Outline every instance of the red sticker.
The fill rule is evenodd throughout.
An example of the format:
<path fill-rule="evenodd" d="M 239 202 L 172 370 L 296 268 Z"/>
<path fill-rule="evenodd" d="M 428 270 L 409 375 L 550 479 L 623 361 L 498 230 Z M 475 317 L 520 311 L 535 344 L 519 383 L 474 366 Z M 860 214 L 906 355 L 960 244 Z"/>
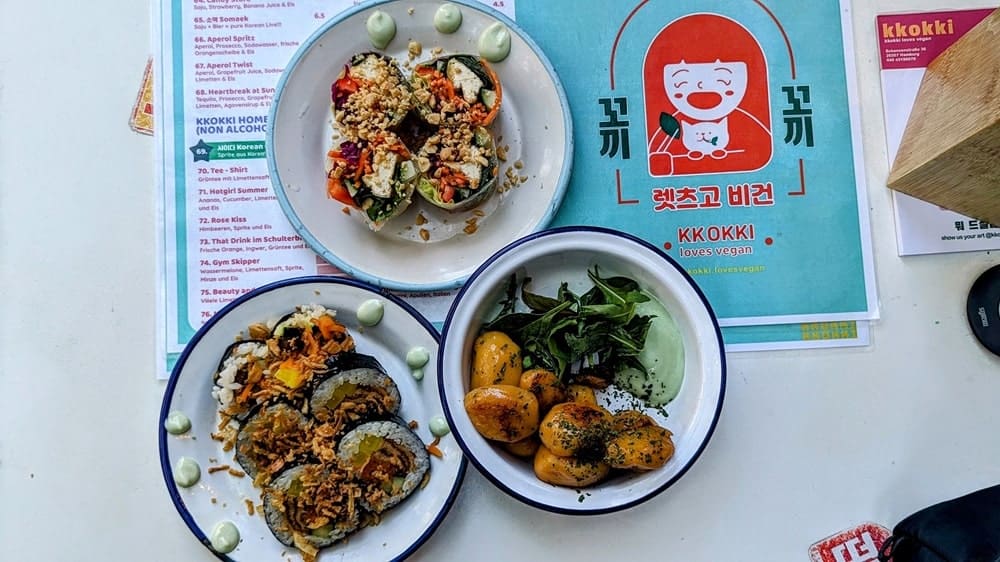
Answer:
<path fill-rule="evenodd" d="M 891 534 L 889 530 L 879 525 L 872 523 L 864 523 L 854 528 L 849 529 L 827 538 L 811 546 L 809 550 L 811 562 L 877 562 L 879 550 Z"/>

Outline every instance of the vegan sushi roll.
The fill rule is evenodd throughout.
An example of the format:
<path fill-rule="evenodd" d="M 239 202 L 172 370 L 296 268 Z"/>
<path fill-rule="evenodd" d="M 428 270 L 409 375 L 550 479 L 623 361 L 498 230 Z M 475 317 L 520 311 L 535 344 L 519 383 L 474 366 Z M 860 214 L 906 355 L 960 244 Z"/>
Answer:
<path fill-rule="evenodd" d="M 327 370 L 324 375 L 331 376 L 338 373 L 354 369 L 365 368 L 374 369 L 384 373 L 386 371 L 381 364 L 375 357 L 355 351 L 350 351 L 334 355 L 328 358 L 326 362 Z"/>
<path fill-rule="evenodd" d="M 467 210 L 477 206 L 495 192 L 498 184 L 499 164 L 494 141 L 489 131 L 484 128 L 467 125 L 459 125 L 452 127 L 442 127 L 424 143 L 417 155 L 417 166 L 423 173 L 417 184 L 417 191 L 425 200 L 437 207 L 451 211 Z"/>
<path fill-rule="evenodd" d="M 429 456 L 422 441 L 405 425 L 391 421 L 375 421 L 362 424 L 344 435 L 338 448 L 338 456 L 341 462 L 350 468 L 361 487 L 360 503 L 366 509 L 375 513 L 380 513 L 404 500 L 420 486 L 430 467 Z"/>
<path fill-rule="evenodd" d="M 266 342 L 262 340 L 249 340 L 232 343 L 225 351 L 215 374 L 212 395 L 220 403 L 220 412 L 242 420 L 258 402 L 258 396 L 254 394 L 255 387 L 264 377 L 267 366 L 269 352 Z"/>
<path fill-rule="evenodd" d="M 287 465 L 305 457 L 309 453 L 312 438 L 309 420 L 299 411 L 288 404 L 278 403 L 264 407 L 260 407 L 244 420 L 237 434 L 235 446 L 235 458 L 247 474 L 253 479 L 255 484 L 267 483 Z"/>
<path fill-rule="evenodd" d="M 335 373 L 319 383 L 313 391 L 310 400 L 310 410 L 313 417 L 320 422 L 334 424 L 338 429 L 344 425 L 364 421 L 389 417 L 395 415 L 399 410 L 401 399 L 398 388 L 392 378 L 378 368 L 361 367 Z"/>
<path fill-rule="evenodd" d="M 336 311 L 315 304 L 301 305 L 278 320 L 251 324 L 240 336 L 254 338 L 227 345 L 213 379 L 212 397 L 220 404 L 218 431 L 212 436 L 252 480 L 252 484 L 260 493 L 262 515 L 268 527 L 280 543 L 298 550 L 306 562 L 314 562 L 321 551 L 364 527 L 378 524 L 384 511 L 404 500 L 425 482 L 430 470 L 428 453 L 419 437 L 399 417 L 402 395 L 377 358 L 356 351 L 353 339 L 345 327 L 336 321 Z M 233 476 L 244 476 L 230 467 Z M 222 465 L 208 471 L 230 468 Z"/>
<path fill-rule="evenodd" d="M 412 88 L 415 109 L 424 120 L 433 125 L 445 125 L 464 123 L 476 126 L 487 126 L 495 120 L 501 104 L 502 91 L 499 79 L 488 63 L 482 58 L 465 54 L 456 54 L 439 57 L 416 66 L 411 76 L 410 84 Z"/>
<path fill-rule="evenodd" d="M 380 134 L 399 125 L 413 106 L 412 94 L 409 85 L 395 59 L 377 53 L 367 52 L 354 55 L 331 87 L 331 92 L 334 120 L 340 132 L 350 140 L 371 140 Z"/>
<path fill-rule="evenodd" d="M 284 545 L 297 548 L 313 560 L 319 550 L 335 543 L 359 528 L 362 519 L 360 505 L 356 502 L 361 492 L 360 486 L 346 471 L 332 470 L 322 464 L 305 464 L 288 468 L 264 488 L 262 495 L 265 521 L 276 538 Z"/>
<path fill-rule="evenodd" d="M 285 394 L 290 395 L 290 391 L 298 388 L 310 380 L 315 372 L 327 370 L 326 362 L 328 358 L 344 351 L 354 350 L 354 343 L 346 328 L 335 319 L 335 313 L 320 305 L 311 304 L 298 306 L 295 311 L 286 315 L 277 322 L 268 341 L 268 347 L 276 363 L 271 365 L 268 374 L 283 385 L 279 390 Z"/>
<path fill-rule="evenodd" d="M 359 211 L 372 230 L 379 230 L 387 221 L 403 212 L 410 204 L 413 191 L 419 174 L 409 149 L 393 133 L 385 132 L 373 137 L 369 140 L 345 141 L 327 153 L 327 193 L 329 197 Z"/>
<path fill-rule="evenodd" d="M 296 306 L 296 310 L 279 319 L 272 330 L 271 337 L 278 347 L 274 354 L 283 357 L 293 354 L 328 357 L 353 348 L 354 344 L 345 326 L 336 321 L 336 312 L 317 304 Z"/>

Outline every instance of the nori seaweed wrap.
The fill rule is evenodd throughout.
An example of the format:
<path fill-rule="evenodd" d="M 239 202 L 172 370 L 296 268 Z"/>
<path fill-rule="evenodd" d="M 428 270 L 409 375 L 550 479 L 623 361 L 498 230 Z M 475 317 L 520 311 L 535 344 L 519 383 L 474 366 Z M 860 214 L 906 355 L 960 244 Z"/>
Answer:
<path fill-rule="evenodd" d="M 346 471 L 332 470 L 321 464 L 305 464 L 286 469 L 264 488 L 262 496 L 265 521 L 276 538 L 284 545 L 297 547 L 304 552 L 315 551 L 333 544 L 358 529 L 361 523 L 361 509 L 355 500 L 361 488 Z"/>
<path fill-rule="evenodd" d="M 362 367 L 334 373 L 317 384 L 312 393 L 310 400 L 310 410 L 314 418 L 320 422 L 334 424 L 338 430 L 346 424 L 352 424 L 367 420 L 382 419 L 395 415 L 399 410 L 401 400 L 399 391 L 393 379 L 381 370 L 368 367 Z"/>
<path fill-rule="evenodd" d="M 404 500 L 420 486 L 430 467 L 429 456 L 423 443 L 406 425 L 392 421 L 376 421 L 361 424 L 343 436 L 338 447 L 338 456 L 341 462 L 350 468 L 361 486 L 361 504 L 370 511 L 380 513 Z"/>

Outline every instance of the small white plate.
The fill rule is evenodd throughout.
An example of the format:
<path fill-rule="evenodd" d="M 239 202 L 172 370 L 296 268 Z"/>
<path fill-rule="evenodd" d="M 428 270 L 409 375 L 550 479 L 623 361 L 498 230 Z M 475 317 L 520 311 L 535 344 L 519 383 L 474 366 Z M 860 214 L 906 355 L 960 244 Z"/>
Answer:
<path fill-rule="evenodd" d="M 208 466 L 227 464 L 239 468 L 231 453 L 210 437 L 218 424 L 217 403 L 211 395 L 213 377 L 224 349 L 252 323 L 278 319 L 298 305 L 316 303 L 337 311 L 337 319 L 352 333 L 358 352 L 375 356 L 398 385 L 402 399 L 400 417 L 420 423 L 416 432 L 426 444 L 434 440 L 429 431 L 429 419 L 443 414 L 434 359 L 439 342 L 435 329 L 406 303 L 365 284 L 347 279 L 324 277 L 303 277 L 266 285 L 233 301 L 209 320 L 192 338 L 168 380 L 159 420 L 160 461 L 167 489 L 181 517 L 199 540 L 207 546 L 212 528 L 220 521 L 233 521 L 243 537 L 236 550 L 223 559 L 243 561 L 283 561 L 282 552 L 298 557 L 294 550 L 277 542 L 260 515 L 247 515 L 246 498 L 259 505 L 261 496 L 249 478 L 237 478 L 224 471 L 208 475 Z M 378 526 L 361 529 L 345 541 L 323 550 L 318 560 L 357 561 L 404 559 L 431 535 L 450 509 L 464 476 L 466 461 L 450 433 L 439 442 L 444 459 L 431 457 L 431 475 L 426 486 L 389 512 Z M 181 456 L 194 458 L 201 467 L 201 480 L 192 488 L 181 488 L 173 481 L 172 468 Z M 359 326 L 355 311 L 361 302 L 374 298 L 382 300 L 386 308 L 383 320 L 372 329 Z M 404 358 L 412 346 L 423 346 L 432 354 L 422 381 L 414 380 Z M 166 416 L 177 409 L 192 419 L 192 429 L 182 436 L 171 435 L 162 428 Z"/>
<path fill-rule="evenodd" d="M 453 34 L 438 33 L 432 24 L 435 11 L 444 3 L 439 0 L 396 0 L 360 5 L 329 21 L 302 43 L 279 80 L 270 115 L 266 146 L 271 180 L 281 207 L 295 229 L 316 253 L 352 276 L 386 288 L 411 291 L 457 288 L 480 263 L 509 242 L 546 227 L 559 207 L 569 180 L 573 151 L 571 117 L 565 94 L 549 61 L 532 40 L 506 16 L 481 4 L 455 0 L 463 15 L 463 25 Z M 409 40 L 421 42 L 423 52 L 414 62 L 433 59 L 432 49 L 440 47 L 443 54 L 478 53 L 477 38 L 485 28 L 499 20 L 511 30 L 511 56 L 492 66 L 501 80 L 503 95 L 499 116 L 491 128 L 500 146 L 507 146 L 506 163 L 501 162 L 501 186 L 508 168 L 526 180 L 520 185 L 491 197 L 474 211 L 450 213 L 434 208 L 414 193 L 412 207 L 377 232 L 371 232 L 361 218 L 343 213 L 344 205 L 327 197 L 324 167 L 333 134 L 330 93 L 331 85 L 353 54 L 369 51 L 381 52 L 406 62 Z M 369 41 L 364 23 L 376 8 L 394 17 L 397 35 L 385 50 L 375 50 Z M 464 231 L 472 219 L 476 229 L 470 234 Z M 519 161 L 524 165 L 518 169 L 512 165 Z M 427 242 L 419 231 L 426 230 Z"/>
<path fill-rule="evenodd" d="M 495 485 L 526 504 L 558 513 L 588 515 L 617 511 L 642 503 L 666 489 L 692 466 L 711 438 L 722 409 L 726 377 L 726 364 L 721 334 L 715 315 L 700 289 L 682 267 L 655 247 L 629 234 L 597 227 L 563 227 L 528 236 L 509 245 L 487 261 L 471 277 L 456 298 L 447 317 L 442 335 L 438 369 L 446 414 L 457 440 L 471 461 Z M 536 478 L 530 461 L 514 457 L 478 434 L 464 409 L 464 397 L 469 389 L 472 348 L 482 324 L 494 318 L 510 275 L 531 278 L 530 290 L 538 294 L 553 296 L 564 281 L 578 295 L 592 287 L 586 271 L 598 265 L 601 276 L 623 275 L 634 279 L 644 289 L 652 293 L 673 318 L 682 336 L 685 356 L 684 379 L 678 396 L 665 407 L 667 416 L 655 408 L 645 411 L 673 433 L 676 454 L 661 469 L 619 476 L 584 489 L 556 487 Z M 615 393 L 606 393 L 599 398 L 614 411 L 632 401 L 615 398 Z"/>

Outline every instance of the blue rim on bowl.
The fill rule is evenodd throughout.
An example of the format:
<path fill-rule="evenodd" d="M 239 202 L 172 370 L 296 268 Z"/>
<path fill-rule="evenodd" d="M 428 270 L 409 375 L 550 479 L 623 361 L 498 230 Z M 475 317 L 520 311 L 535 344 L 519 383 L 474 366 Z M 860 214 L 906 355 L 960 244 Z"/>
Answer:
<path fill-rule="evenodd" d="M 357 5 L 326 21 L 301 44 L 289 61 L 279 79 L 269 112 L 265 144 L 268 169 L 272 185 L 280 206 L 293 228 L 311 249 L 327 261 L 351 276 L 379 287 L 395 290 L 411 292 L 455 289 L 462 286 L 468 278 L 467 274 L 434 282 L 420 283 L 407 282 L 403 279 L 387 279 L 371 273 L 361 265 L 347 261 L 325 246 L 308 228 L 293 207 L 287 196 L 275 156 L 275 129 L 280 126 L 277 116 L 289 78 L 303 58 L 328 31 L 345 20 L 359 13 L 382 5 L 399 3 L 403 0 L 375 0 Z M 534 227 L 533 232 L 542 231 L 551 223 L 562 202 L 571 174 L 574 148 L 572 119 L 567 96 L 551 62 L 533 39 L 509 17 L 487 5 L 471 0 L 448 0 L 456 4 L 485 14 L 501 22 L 530 47 L 549 75 L 562 108 L 562 122 L 565 132 L 563 158 L 557 184 L 554 188 L 553 196 L 540 220 Z"/>
<path fill-rule="evenodd" d="M 270 292 L 296 285 L 316 284 L 340 285 L 355 288 L 398 306 L 422 326 L 435 342 L 440 343 L 440 335 L 432 324 L 410 305 L 394 295 L 364 282 L 346 278 L 323 276 L 302 276 L 278 281 L 262 286 L 235 299 L 223 307 L 200 328 L 185 347 L 167 382 L 158 419 L 158 444 L 161 472 L 172 502 L 184 522 L 197 539 L 216 557 L 227 562 L 235 562 L 231 557 L 214 550 L 205 532 L 195 521 L 179 491 L 173 477 L 168 448 L 169 433 L 164 429 L 164 422 L 171 411 L 176 388 L 186 364 L 192 352 L 205 335 L 231 312 L 250 300 Z M 455 480 L 441 508 L 420 536 L 394 560 L 406 559 L 428 540 L 448 514 L 456 499 L 467 469 L 467 459 L 463 457 L 460 461 Z"/>
<path fill-rule="evenodd" d="M 487 479 L 504 492 L 527 505 L 555 513 L 571 515 L 596 515 L 624 510 L 640 504 L 658 495 L 672 485 L 688 471 L 702 454 L 711 439 L 720 417 L 725 394 L 727 370 L 722 333 L 711 305 L 692 277 L 672 258 L 653 245 L 628 233 L 601 227 L 575 226 L 566 226 L 531 234 L 513 242 L 499 251 L 480 266 L 472 275 L 453 301 L 444 323 L 438 357 L 439 392 L 449 426 L 457 429 L 456 414 L 450 406 L 445 378 L 446 354 L 456 313 L 467 293 L 481 275 L 509 253 L 521 247 L 548 237 L 577 233 L 588 233 L 612 236 L 639 245 L 662 259 L 664 266 L 671 268 L 683 278 L 696 295 L 711 322 L 718 351 L 719 371 L 718 396 L 712 409 L 710 422 L 705 433 L 697 447 L 673 476 L 645 494 L 608 507 L 594 508 L 562 507 L 539 501 L 521 492 L 491 472 L 477 456 L 475 450 L 459 431 L 453 430 L 455 437 L 466 456 Z M 466 415 L 464 410 L 457 415 Z"/>

